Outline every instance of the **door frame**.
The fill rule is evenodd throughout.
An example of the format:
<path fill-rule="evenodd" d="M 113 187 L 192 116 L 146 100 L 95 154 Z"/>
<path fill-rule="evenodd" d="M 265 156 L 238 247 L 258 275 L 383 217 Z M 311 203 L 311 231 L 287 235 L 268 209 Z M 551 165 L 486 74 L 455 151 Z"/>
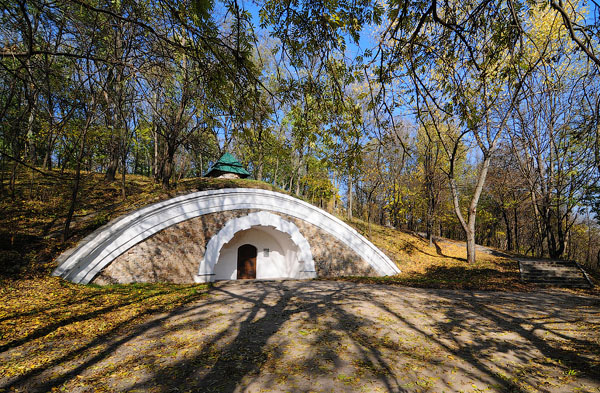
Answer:
<path fill-rule="evenodd" d="M 243 244 L 237 248 L 237 266 L 236 279 L 256 279 L 256 271 L 258 251 L 257 247 L 251 244 Z M 250 265 L 251 265 L 250 269 L 246 269 L 249 267 L 248 261 L 251 261 Z M 242 278 L 241 272 L 245 273 Z M 246 255 L 241 253 L 246 252 Z M 250 256 L 253 254 L 255 256 Z"/>

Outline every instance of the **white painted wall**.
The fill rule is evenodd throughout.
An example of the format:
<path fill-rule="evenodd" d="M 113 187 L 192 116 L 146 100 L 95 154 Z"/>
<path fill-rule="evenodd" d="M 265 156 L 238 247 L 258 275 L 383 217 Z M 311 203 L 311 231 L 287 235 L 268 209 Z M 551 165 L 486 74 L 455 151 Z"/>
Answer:
<path fill-rule="evenodd" d="M 215 280 L 222 280 L 237 279 L 237 258 L 238 248 L 245 244 L 251 244 L 257 248 L 257 279 L 296 278 L 301 278 L 301 271 L 305 265 L 298 260 L 298 247 L 295 245 L 287 234 L 276 230 L 274 228 L 262 226 L 255 226 L 247 230 L 237 232 L 233 238 L 226 244 L 221 249 L 218 261 L 214 268 Z M 264 248 L 269 248 L 269 257 L 264 256 Z"/>

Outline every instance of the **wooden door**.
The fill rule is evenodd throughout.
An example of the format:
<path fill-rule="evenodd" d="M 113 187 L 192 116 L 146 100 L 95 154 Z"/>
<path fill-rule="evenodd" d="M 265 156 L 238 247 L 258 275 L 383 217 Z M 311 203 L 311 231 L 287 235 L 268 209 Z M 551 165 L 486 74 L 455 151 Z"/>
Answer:
<path fill-rule="evenodd" d="M 237 271 L 237 279 L 256 279 L 256 266 L 257 248 L 249 244 L 245 244 L 238 248 Z"/>

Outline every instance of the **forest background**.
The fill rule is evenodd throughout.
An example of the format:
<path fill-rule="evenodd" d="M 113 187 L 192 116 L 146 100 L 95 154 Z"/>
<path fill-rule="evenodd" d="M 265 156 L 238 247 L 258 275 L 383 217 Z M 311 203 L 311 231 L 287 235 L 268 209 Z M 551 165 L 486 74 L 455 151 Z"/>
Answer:
<path fill-rule="evenodd" d="M 34 192 L 19 194 L 15 185 L 20 178 L 51 177 L 64 181 L 72 190 L 69 205 L 64 207 L 63 237 L 67 239 L 85 173 L 104 172 L 106 182 L 121 182 L 123 199 L 127 196 L 125 174 L 147 175 L 168 190 L 183 178 L 200 176 L 225 152 L 232 152 L 259 180 L 266 181 L 347 218 L 360 217 L 366 221 L 467 242 L 467 260 L 475 261 L 475 242 L 530 256 L 574 259 L 593 269 L 600 269 L 600 82 L 600 5 L 595 1 L 532 0 L 474 1 L 269 0 L 257 2 L 196 0 L 44 0 L 24 1 L 0 0 L 0 198 L 43 198 Z"/>

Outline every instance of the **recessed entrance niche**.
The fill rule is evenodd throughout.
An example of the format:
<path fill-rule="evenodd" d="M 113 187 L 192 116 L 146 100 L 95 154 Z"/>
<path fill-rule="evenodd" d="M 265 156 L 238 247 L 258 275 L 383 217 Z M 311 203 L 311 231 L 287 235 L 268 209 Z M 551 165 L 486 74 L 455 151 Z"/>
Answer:
<path fill-rule="evenodd" d="M 249 229 L 237 232 L 233 238 L 221 248 L 218 260 L 214 267 L 215 280 L 246 279 L 272 279 L 298 277 L 305 268 L 304 263 L 299 260 L 299 250 L 288 234 L 267 226 L 254 226 Z M 268 249 L 268 252 L 263 251 Z"/>

